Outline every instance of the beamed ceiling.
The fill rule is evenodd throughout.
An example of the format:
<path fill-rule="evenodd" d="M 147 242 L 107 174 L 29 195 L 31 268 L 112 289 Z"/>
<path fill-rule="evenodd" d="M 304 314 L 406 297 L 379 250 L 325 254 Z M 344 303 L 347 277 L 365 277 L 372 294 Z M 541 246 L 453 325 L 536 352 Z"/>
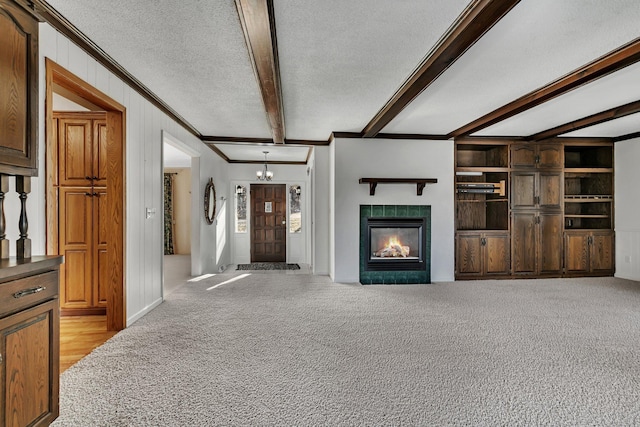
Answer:
<path fill-rule="evenodd" d="M 307 161 L 310 145 L 329 143 L 331 135 L 363 137 L 446 139 L 468 136 L 504 136 L 538 140 L 557 136 L 578 137 L 605 137 L 617 140 L 638 136 L 640 125 L 640 4 L 637 0 L 337 0 L 308 1 L 284 0 L 180 0 L 146 1 L 115 0 L 34 0 L 36 12 L 95 56 L 107 57 L 111 68 L 230 162 L 259 161 L 266 146 L 272 149 L 269 160 L 293 163 Z"/>

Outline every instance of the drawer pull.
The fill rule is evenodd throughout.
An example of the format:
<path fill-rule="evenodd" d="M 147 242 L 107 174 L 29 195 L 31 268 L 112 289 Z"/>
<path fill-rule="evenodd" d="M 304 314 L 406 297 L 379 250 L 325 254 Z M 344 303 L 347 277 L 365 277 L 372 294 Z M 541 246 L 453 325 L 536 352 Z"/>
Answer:
<path fill-rule="evenodd" d="M 42 286 L 38 286 L 38 287 L 26 289 L 17 292 L 13 294 L 13 297 L 17 299 L 25 296 L 41 292 L 42 291 L 46 290 L 46 287 Z"/>

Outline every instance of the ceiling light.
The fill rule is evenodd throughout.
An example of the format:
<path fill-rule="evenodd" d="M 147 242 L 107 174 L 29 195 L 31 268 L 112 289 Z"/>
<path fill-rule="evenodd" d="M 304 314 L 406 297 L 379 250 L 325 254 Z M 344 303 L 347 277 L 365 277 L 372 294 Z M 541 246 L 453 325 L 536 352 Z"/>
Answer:
<path fill-rule="evenodd" d="M 262 181 L 271 181 L 273 178 L 273 172 L 268 170 L 267 163 L 267 157 L 268 151 L 263 151 L 265 158 L 264 166 L 263 170 L 260 170 L 256 171 L 256 176 L 257 180 Z"/>

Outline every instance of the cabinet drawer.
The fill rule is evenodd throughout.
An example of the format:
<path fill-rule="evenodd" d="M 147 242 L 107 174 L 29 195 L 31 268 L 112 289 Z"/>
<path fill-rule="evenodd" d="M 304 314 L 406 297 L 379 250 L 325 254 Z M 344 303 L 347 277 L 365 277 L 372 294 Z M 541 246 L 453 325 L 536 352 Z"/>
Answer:
<path fill-rule="evenodd" d="M 58 271 L 51 271 L 45 273 L 36 275 L 13 281 L 0 284 L 0 317 L 4 316 L 35 305 L 41 302 L 57 297 L 58 293 Z"/>

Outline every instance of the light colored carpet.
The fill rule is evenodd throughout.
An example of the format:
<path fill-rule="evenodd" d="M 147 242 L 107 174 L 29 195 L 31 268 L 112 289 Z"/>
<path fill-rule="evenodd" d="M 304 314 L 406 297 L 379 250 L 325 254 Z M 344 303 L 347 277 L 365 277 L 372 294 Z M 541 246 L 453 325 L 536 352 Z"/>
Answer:
<path fill-rule="evenodd" d="M 609 278 L 461 282 L 426 285 L 368 286 L 333 284 L 327 278 L 304 275 L 248 275 L 210 290 L 206 290 L 241 274 L 234 271 L 180 287 L 162 305 L 65 372 L 61 379 L 61 414 L 56 426 L 382 425 L 640 425 L 640 283 Z"/>

